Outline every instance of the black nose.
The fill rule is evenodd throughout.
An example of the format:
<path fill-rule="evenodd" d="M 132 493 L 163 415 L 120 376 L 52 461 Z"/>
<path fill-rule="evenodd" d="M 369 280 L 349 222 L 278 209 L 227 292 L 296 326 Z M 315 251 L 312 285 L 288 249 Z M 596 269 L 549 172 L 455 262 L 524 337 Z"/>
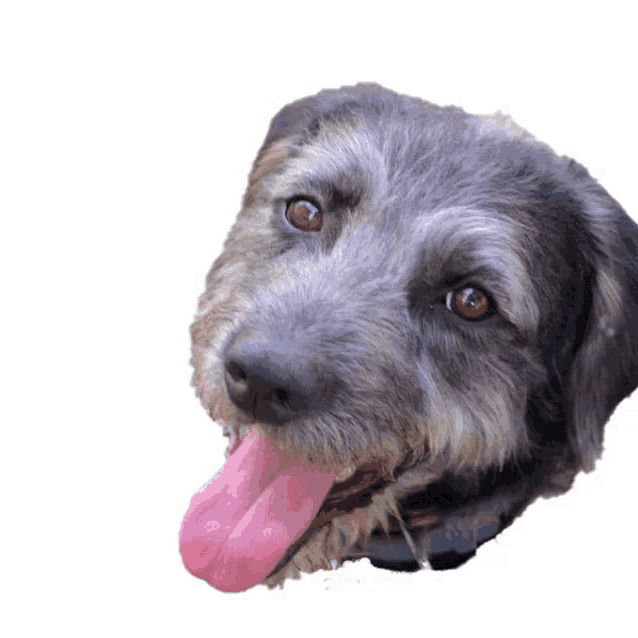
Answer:
<path fill-rule="evenodd" d="M 230 345 L 225 354 L 225 378 L 229 396 L 233 403 L 259 421 L 275 424 L 282 424 L 290 420 L 301 416 L 316 407 L 319 396 L 322 395 L 322 387 L 309 359 L 303 356 L 298 347 L 291 343 L 268 339 L 252 331 L 241 333 Z"/>

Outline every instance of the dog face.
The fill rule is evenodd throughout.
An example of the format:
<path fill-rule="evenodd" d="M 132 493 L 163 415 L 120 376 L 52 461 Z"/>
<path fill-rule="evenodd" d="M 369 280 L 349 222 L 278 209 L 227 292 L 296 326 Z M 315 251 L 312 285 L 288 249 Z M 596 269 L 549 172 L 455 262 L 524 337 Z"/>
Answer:
<path fill-rule="evenodd" d="M 574 161 L 559 157 L 504 116 L 479 117 L 395 94 L 375 85 L 358 85 L 295 102 L 276 115 L 253 167 L 243 207 L 209 276 L 192 329 L 194 385 L 204 406 L 231 438 L 225 469 L 194 497 L 181 530 L 181 552 L 188 570 L 224 591 L 240 591 L 261 582 L 273 586 L 288 578 L 366 556 L 378 567 L 411 571 L 429 563 L 435 570 L 458 566 L 505 527 L 536 497 L 566 492 L 578 470 L 591 470 L 601 451 L 604 425 L 616 405 L 636 387 L 637 227 L 611 197 Z"/>

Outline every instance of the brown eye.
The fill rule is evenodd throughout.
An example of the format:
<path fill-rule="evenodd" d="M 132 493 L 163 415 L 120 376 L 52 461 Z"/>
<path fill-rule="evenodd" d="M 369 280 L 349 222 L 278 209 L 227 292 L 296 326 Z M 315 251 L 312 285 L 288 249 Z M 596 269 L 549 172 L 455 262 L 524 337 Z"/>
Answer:
<path fill-rule="evenodd" d="M 468 286 L 457 290 L 448 292 L 446 298 L 446 306 L 462 318 L 470 320 L 476 320 L 485 318 L 491 314 L 492 309 L 490 301 L 486 294 L 479 288 Z"/>
<path fill-rule="evenodd" d="M 319 208 L 307 200 L 299 199 L 289 203 L 286 210 L 286 218 L 291 224 L 300 230 L 305 231 L 318 231 L 322 228 L 323 222 L 323 216 Z"/>

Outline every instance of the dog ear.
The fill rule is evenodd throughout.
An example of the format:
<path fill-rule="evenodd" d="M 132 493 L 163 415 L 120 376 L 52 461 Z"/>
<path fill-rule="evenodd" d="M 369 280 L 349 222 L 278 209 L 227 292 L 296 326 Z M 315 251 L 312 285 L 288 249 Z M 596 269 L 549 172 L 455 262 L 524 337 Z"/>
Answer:
<path fill-rule="evenodd" d="M 310 138 L 317 134 L 321 126 L 321 122 L 324 117 L 337 117 L 350 109 L 361 106 L 348 91 L 333 91 L 327 90 L 315 95 L 294 102 L 281 109 L 271 121 L 269 129 L 265 139 L 254 163 L 250 178 L 251 185 L 276 168 L 284 161 L 295 154 L 295 147 L 299 147 Z"/>
<path fill-rule="evenodd" d="M 275 143 L 288 138 L 292 138 L 309 130 L 313 121 L 318 118 L 322 110 L 320 100 L 317 96 L 311 96 L 292 103 L 284 107 L 275 115 L 271 121 L 270 126 L 262 147 L 262 150 Z"/>
<path fill-rule="evenodd" d="M 571 447 L 584 470 L 590 472 L 601 453 L 604 425 L 619 402 L 630 394 L 638 384 L 638 227 L 612 199 L 599 186 L 588 189 L 586 197 L 585 222 L 593 240 L 585 256 L 589 269 L 589 276 L 583 278 L 587 289 L 584 311 L 587 315 L 582 338 L 567 379 L 566 414 Z"/>
<path fill-rule="evenodd" d="M 313 96 L 299 100 L 282 108 L 272 120 L 266 137 L 258 153 L 251 172 L 249 180 L 251 186 L 271 171 L 277 168 L 280 164 L 294 153 L 294 147 L 300 145 L 306 136 L 320 116 L 320 107 L 317 96 Z"/>
<path fill-rule="evenodd" d="M 270 171 L 280 165 L 281 161 L 295 154 L 294 148 L 317 135 L 324 120 L 337 120 L 351 117 L 361 109 L 381 111 L 386 103 L 392 105 L 398 95 L 373 83 L 360 83 L 354 86 L 344 87 L 337 90 L 324 90 L 315 95 L 298 100 L 282 108 L 271 121 L 268 132 L 255 161 L 251 175 L 251 183 L 255 182 Z"/>
<path fill-rule="evenodd" d="M 354 86 L 342 87 L 336 90 L 326 89 L 313 96 L 301 99 L 282 108 L 272 120 L 266 138 L 262 147 L 262 151 L 272 144 L 288 138 L 293 138 L 298 135 L 313 135 L 317 133 L 322 118 L 327 117 L 336 119 L 349 116 L 365 106 L 366 110 L 382 108 L 385 101 L 394 102 L 398 96 L 394 93 L 374 83 L 360 83 Z"/>

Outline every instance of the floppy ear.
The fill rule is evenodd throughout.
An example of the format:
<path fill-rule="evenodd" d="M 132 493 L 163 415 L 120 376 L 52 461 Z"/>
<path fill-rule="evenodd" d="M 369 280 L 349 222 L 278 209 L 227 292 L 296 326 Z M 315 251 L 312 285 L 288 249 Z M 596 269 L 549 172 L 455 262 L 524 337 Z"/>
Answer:
<path fill-rule="evenodd" d="M 298 100 L 286 106 L 278 112 L 272 120 L 267 135 L 260 152 L 276 142 L 298 136 L 313 135 L 318 131 L 322 118 L 327 117 L 334 119 L 351 115 L 364 106 L 369 110 L 382 108 L 384 103 L 393 104 L 399 96 L 395 93 L 384 88 L 374 83 L 360 83 L 354 86 L 342 87 L 338 90 L 326 89 L 315 95 Z"/>
<path fill-rule="evenodd" d="M 255 160 L 249 182 L 253 184 L 270 171 L 276 169 L 281 162 L 295 153 L 295 149 L 317 134 L 325 117 L 333 119 L 346 116 L 361 107 L 360 99 L 362 95 L 372 96 L 379 89 L 374 85 L 359 85 L 348 89 L 344 88 L 338 91 L 324 90 L 316 95 L 301 99 L 282 108 L 271 121 L 268 132 Z"/>
<path fill-rule="evenodd" d="M 317 135 L 324 120 L 333 121 L 353 116 L 363 108 L 368 111 L 372 110 L 378 112 L 386 108 L 393 108 L 397 100 L 401 96 L 374 83 L 360 83 L 354 86 L 342 87 L 338 90 L 326 89 L 315 95 L 298 100 L 282 108 L 271 121 L 268 132 L 255 161 L 251 175 L 251 183 L 257 181 L 264 175 L 278 166 L 282 160 L 294 155 L 296 148 Z"/>
<path fill-rule="evenodd" d="M 271 121 L 268 132 L 254 162 L 249 179 L 251 187 L 265 175 L 278 167 L 281 163 L 292 155 L 295 147 L 301 145 L 312 126 L 320 117 L 318 98 L 314 96 L 299 100 L 286 106 L 277 113 Z"/>
<path fill-rule="evenodd" d="M 302 133 L 310 128 L 311 122 L 320 115 L 322 105 L 318 96 L 311 96 L 292 103 L 282 108 L 272 119 L 270 125 L 267 135 L 262 146 L 262 150 L 274 143 L 283 139 L 293 137 Z"/>
<path fill-rule="evenodd" d="M 567 386 L 567 421 L 571 446 L 585 471 L 593 470 L 596 459 L 601 455 L 604 425 L 619 402 L 630 394 L 638 384 L 638 257 L 638 227 L 599 186 L 586 195 L 585 221 L 594 243 L 585 256 L 590 268 L 588 301 L 585 305 L 587 314 L 583 339 L 570 371 Z"/>

